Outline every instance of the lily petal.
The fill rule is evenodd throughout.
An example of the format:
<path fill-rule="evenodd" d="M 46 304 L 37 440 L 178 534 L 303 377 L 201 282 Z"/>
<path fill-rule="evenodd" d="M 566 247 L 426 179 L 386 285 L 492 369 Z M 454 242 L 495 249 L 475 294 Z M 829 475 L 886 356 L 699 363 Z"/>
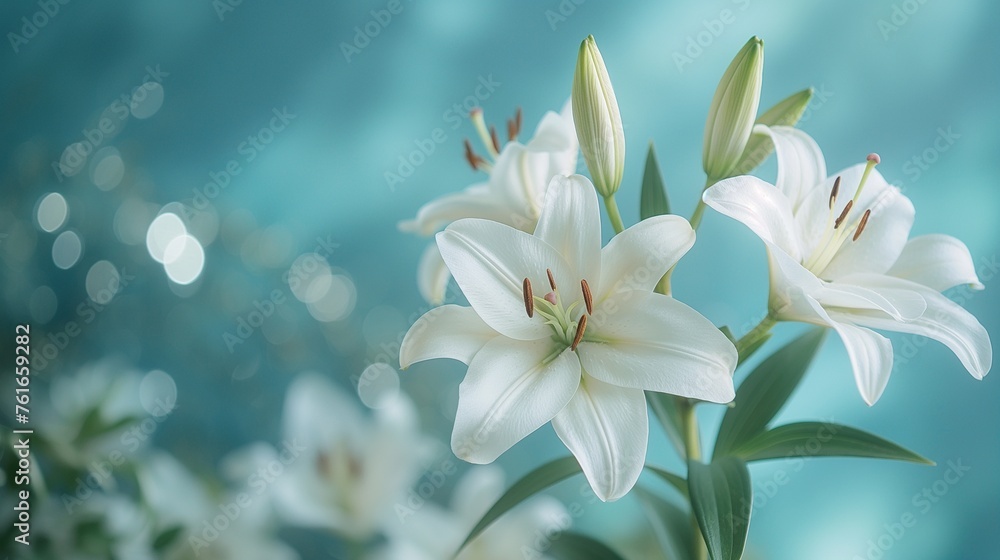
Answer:
<path fill-rule="evenodd" d="M 595 189 L 588 179 L 580 175 L 553 177 L 547 190 L 545 205 L 533 235 L 559 251 L 570 265 L 572 277 L 566 278 L 556 277 L 557 283 L 578 284 L 581 279 L 599 279 L 601 262 L 598 257 L 601 252 L 600 210 Z"/>
<path fill-rule="evenodd" d="M 862 397 L 869 406 L 874 405 L 881 396 L 887 384 L 892 369 L 893 355 L 891 343 L 887 338 L 871 330 L 834 320 L 832 326 L 842 339 L 851 361 L 856 383 Z"/>
<path fill-rule="evenodd" d="M 616 293 L 635 290 L 651 292 L 661 277 L 676 264 L 695 242 L 695 233 L 686 219 L 679 216 L 667 215 L 652 217 L 635 224 L 613 238 L 601 252 L 601 275 L 595 298 L 599 302 Z"/>
<path fill-rule="evenodd" d="M 974 289 L 980 290 L 984 288 L 977 275 L 970 251 L 964 243 L 950 235 L 932 234 L 912 238 L 906 243 L 898 260 L 892 265 L 887 274 L 919 283 L 940 292 L 961 284 L 968 284 Z"/>
<path fill-rule="evenodd" d="M 540 287 L 548 284 L 546 269 L 550 268 L 559 279 L 572 277 L 565 259 L 552 247 L 534 236 L 497 222 L 475 219 L 465 219 L 455 222 L 437 236 L 437 243 L 443 257 L 460 288 L 478 314 L 490 327 L 508 337 L 520 340 L 533 340 L 550 337 L 552 330 L 538 313 L 529 319 L 524 308 L 523 281 L 526 277 L 535 285 Z"/>
<path fill-rule="evenodd" d="M 557 435 L 575 456 L 597 496 L 604 501 L 613 501 L 622 497 L 634 486 L 645 462 L 648 433 L 648 421 L 643 390 L 621 388 L 584 375 L 575 395 L 552 421 Z"/>
<path fill-rule="evenodd" d="M 452 447 L 457 457 L 472 463 L 490 463 L 516 443 L 552 419 L 574 395 L 580 382 L 580 361 L 570 349 L 554 344 L 551 339 L 524 342 L 498 337 L 486 345 L 473 359 L 459 390 L 459 403 L 452 438 Z"/>
<path fill-rule="evenodd" d="M 436 244 L 431 243 L 424 251 L 419 262 L 417 272 L 417 281 L 418 289 L 422 297 L 431 305 L 440 305 L 444 300 L 446 294 L 447 286 L 451 276 Z"/>
<path fill-rule="evenodd" d="M 296 438 L 311 450 L 324 448 L 346 437 L 352 437 L 363 430 L 364 425 L 358 400 L 348 397 L 345 391 L 336 388 L 330 380 L 313 372 L 307 372 L 297 377 L 288 388 L 285 396 L 283 426 L 285 437 L 289 439 Z"/>
<path fill-rule="evenodd" d="M 763 240 L 779 248 L 797 261 L 802 260 L 798 234 L 792 212 L 792 203 L 786 195 L 771 185 L 753 176 L 739 176 L 721 181 L 705 191 L 702 197 L 705 203 L 722 214 L 739 221 L 748 227 Z"/>
<path fill-rule="evenodd" d="M 845 318 L 855 323 L 872 328 L 919 335 L 934 339 L 942 343 L 955 353 L 967 370 L 977 379 L 981 379 L 991 370 L 993 353 L 989 334 L 980 322 L 970 312 L 936 291 L 911 282 L 913 291 L 918 291 L 927 303 L 927 309 L 922 316 L 914 320 L 906 322 L 895 321 L 868 313 L 852 313 Z"/>
<path fill-rule="evenodd" d="M 431 201 L 420 208 L 414 220 L 403 221 L 398 224 L 398 228 L 405 232 L 428 236 L 455 220 L 463 218 L 480 218 L 503 222 L 509 220 L 509 212 L 494 193 L 492 193 L 486 184 L 475 185 L 457 193 L 447 195 Z"/>
<path fill-rule="evenodd" d="M 404 369 L 417 362 L 438 358 L 448 358 L 470 364 L 474 356 L 490 341 L 500 335 L 485 323 L 472 308 L 455 305 L 445 305 L 430 310 L 418 319 L 407 332 L 400 347 L 400 367 Z"/>
<path fill-rule="evenodd" d="M 905 321 L 920 317 L 926 309 L 927 305 L 923 297 L 908 287 L 905 283 L 884 275 L 870 274 L 857 274 L 844 277 L 836 282 L 824 283 L 824 287 L 813 295 L 825 308 L 843 308 L 876 311 L 880 311 L 896 320 Z"/>
<path fill-rule="evenodd" d="M 794 127 L 756 125 L 753 132 L 768 135 L 775 146 L 777 162 L 776 187 L 784 193 L 792 203 L 793 210 L 797 209 L 806 194 L 817 186 L 823 184 L 826 178 L 826 166 L 823 154 L 816 142 L 808 134 Z"/>
<path fill-rule="evenodd" d="M 701 314 L 684 304 L 664 295 L 634 291 L 612 297 L 595 311 L 585 340 L 577 349 L 585 371 L 595 379 L 621 387 L 649 390 L 720 403 L 731 402 L 735 395 L 732 376 L 737 364 L 737 351 L 726 336 Z"/>

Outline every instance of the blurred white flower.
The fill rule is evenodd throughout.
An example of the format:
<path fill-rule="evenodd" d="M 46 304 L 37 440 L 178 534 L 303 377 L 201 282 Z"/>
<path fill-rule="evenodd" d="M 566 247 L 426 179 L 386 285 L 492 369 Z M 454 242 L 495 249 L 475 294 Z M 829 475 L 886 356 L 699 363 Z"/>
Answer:
<path fill-rule="evenodd" d="M 573 173 L 577 165 L 578 145 L 570 104 L 568 100 L 560 113 L 546 112 L 530 140 L 525 145 L 516 140 L 520 127 L 520 112 L 508 126 L 509 142 L 500 148 L 496 135 L 487 131 L 481 109 L 475 109 L 470 117 L 478 130 L 492 162 L 474 153 L 466 141 L 466 156 L 472 166 L 489 174 L 488 182 L 476 184 L 458 193 L 444 196 L 423 205 L 413 220 L 399 222 L 400 230 L 428 236 L 460 218 L 482 218 L 497 221 L 528 232 L 533 230 L 540 214 L 546 188 L 552 176 Z M 418 287 L 422 296 L 430 303 L 437 305 L 443 301 L 450 275 L 435 244 L 430 244 L 422 256 L 418 268 Z"/>
<path fill-rule="evenodd" d="M 349 539 L 363 541 L 379 533 L 387 520 L 394 516 L 393 506 L 419 476 L 428 445 L 417 430 L 417 414 L 411 402 L 401 395 L 386 400 L 370 419 L 363 416 L 357 402 L 318 374 L 308 373 L 298 377 L 287 390 L 284 413 L 284 439 L 305 449 L 274 483 L 275 505 L 280 517 L 290 524 L 330 529 Z"/>
<path fill-rule="evenodd" d="M 369 556 L 369 560 L 450 560 L 474 526 L 505 491 L 503 471 L 497 467 L 482 467 L 476 466 L 464 475 L 454 488 L 449 509 L 427 502 L 401 519 L 399 523 L 389 528 L 390 537 L 387 545 Z M 572 519 L 565 507 L 557 500 L 549 496 L 539 495 L 528 500 L 501 517 L 469 544 L 455 560 L 507 560 L 517 558 L 547 558 L 544 553 L 559 533 L 570 527 Z"/>
<path fill-rule="evenodd" d="M 657 282 L 693 244 L 696 235 L 686 220 L 677 216 L 658 216 L 643 221 L 614 237 L 602 251 L 597 193 L 587 178 L 576 175 L 554 178 L 548 189 L 546 204 L 533 235 L 489 220 L 469 219 L 457 221 L 436 237 L 443 257 L 472 307 L 448 305 L 431 310 L 412 326 L 401 345 L 400 362 L 403 367 L 432 358 L 454 358 L 470 366 L 461 387 L 451 446 L 458 457 L 473 463 L 489 463 L 526 436 L 551 420 L 559 437 L 579 461 L 595 493 L 603 500 L 617 500 L 631 489 L 644 465 L 648 431 L 645 389 L 715 402 L 729 402 L 734 396 L 732 374 L 738 358 L 733 344 L 701 314 L 670 297 L 652 292 Z"/>
<path fill-rule="evenodd" d="M 972 314 L 939 293 L 962 283 L 981 288 L 968 248 L 960 241 L 947 235 L 926 235 L 907 240 L 914 218 L 914 205 L 874 169 L 879 157 L 872 153 L 867 161 L 825 179 L 826 168 L 822 153 L 811 138 L 801 131 L 784 127 L 757 129 L 773 138 L 778 159 L 777 187 L 749 175 L 721 181 L 703 194 L 704 201 L 719 212 L 745 224 L 767 244 L 771 274 L 770 312 L 775 319 L 806 322 L 834 328 L 846 346 L 862 398 L 871 406 L 883 393 L 892 369 L 893 355 L 890 340 L 870 329 L 879 329 L 921 335 L 940 341 L 953 351 L 972 375 L 980 380 L 991 369 L 992 349 L 988 333 Z"/>

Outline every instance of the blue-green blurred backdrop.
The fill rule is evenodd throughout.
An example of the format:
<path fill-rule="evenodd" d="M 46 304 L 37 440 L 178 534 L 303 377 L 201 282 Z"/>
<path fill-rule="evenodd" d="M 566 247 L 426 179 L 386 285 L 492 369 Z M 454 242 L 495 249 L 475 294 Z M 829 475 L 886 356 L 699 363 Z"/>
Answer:
<path fill-rule="evenodd" d="M 0 47 L 0 234 L 0 274 L 4 329 L 20 321 L 35 324 L 37 341 L 62 329 L 87 299 L 86 278 L 94 262 L 106 260 L 135 279 L 36 378 L 41 385 L 106 355 L 169 372 L 177 382 L 179 407 L 156 439 L 196 471 L 210 471 L 224 452 L 257 439 L 277 441 L 284 388 L 295 373 L 314 368 L 350 386 L 368 363 L 393 350 L 409 322 L 424 308 L 415 287 L 415 266 L 426 241 L 397 232 L 395 225 L 429 199 L 481 180 L 462 160 L 462 139 L 475 134 L 459 106 L 478 91 L 488 121 L 500 124 L 520 105 L 528 128 L 567 99 L 579 41 L 595 34 L 611 73 L 626 128 L 628 169 L 619 199 L 626 222 L 637 220 L 638 185 L 647 141 L 655 141 L 674 208 L 681 214 L 693 210 L 701 183 L 701 136 L 711 95 L 730 58 L 752 34 L 766 41 L 763 106 L 810 85 L 818 91 L 800 126 L 823 146 L 831 173 L 879 151 L 884 176 L 903 187 L 918 209 L 914 233 L 943 232 L 967 242 L 987 290 L 955 293 L 995 336 L 1000 326 L 997 274 L 1000 149 L 999 4 L 985 0 L 896 0 L 792 3 L 773 0 L 607 3 L 561 0 L 517 2 L 404 1 L 387 22 L 371 25 L 387 2 L 67 2 L 31 35 L 22 28 L 41 8 L 34 2 L 5 2 L 0 12 L 7 43 Z M 845 459 L 809 461 L 800 471 L 778 463 L 754 468 L 757 490 L 765 498 L 754 511 L 749 550 L 759 559 L 842 559 L 860 556 L 908 511 L 918 523 L 892 542 L 885 558 L 996 558 L 1000 488 L 1000 387 L 991 376 L 977 383 L 943 345 L 895 336 L 899 364 L 880 403 L 868 409 L 857 394 L 844 349 L 829 337 L 819 360 L 782 418 L 830 418 L 882 434 L 938 461 L 938 467 Z M 740 334 L 754 324 L 765 307 L 767 278 L 763 247 L 744 227 L 710 213 L 676 276 L 674 295 Z M 241 170 L 209 202 L 216 220 L 200 277 L 189 287 L 171 286 L 162 266 L 153 261 L 129 216 L 191 199 L 236 159 Z M 318 248 L 330 247 L 328 262 L 345 279 L 342 321 L 319 322 L 292 296 L 246 340 L 228 344 L 223 337 L 276 289 L 295 257 Z M 463 365 L 437 361 L 404 372 L 402 388 L 419 403 L 424 429 L 447 442 Z M 57 173 L 59 161 L 122 95 L 127 100 L 157 67 L 158 90 L 100 144 L 113 159 L 102 169 L 95 154 L 71 177 Z M 647 530 L 633 500 L 588 509 L 581 526 L 620 540 Z M 547 426 L 500 459 L 512 476 L 564 452 Z M 53 234 L 39 229 L 35 215 L 42 195 L 57 191 L 68 201 L 69 221 Z M 912 498 L 943 477 L 951 459 L 972 469 L 929 509 Z M 52 243 L 62 230 L 73 230 L 83 242 L 79 260 L 64 270 L 53 265 Z M 401 183 L 385 178 L 439 127 L 445 137 Z M 286 124 L 248 154 L 245 140 L 271 124 L 276 111 L 287 111 Z M 654 429 L 649 457 L 665 465 L 680 466 Z M 787 485 L 768 487 L 777 468 L 787 472 Z M 774 339 L 786 340 L 799 329 L 783 325 Z M 721 411 L 705 414 L 708 431 Z M 558 489 L 573 500 L 576 485 Z"/>

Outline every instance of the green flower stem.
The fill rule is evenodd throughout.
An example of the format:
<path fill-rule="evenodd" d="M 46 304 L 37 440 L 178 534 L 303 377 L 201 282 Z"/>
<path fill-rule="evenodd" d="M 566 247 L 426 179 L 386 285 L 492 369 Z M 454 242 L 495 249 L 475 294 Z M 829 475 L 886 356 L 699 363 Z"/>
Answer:
<path fill-rule="evenodd" d="M 623 224 L 617 204 L 613 193 L 611 195 L 604 197 L 605 206 L 611 223 L 616 233 L 621 233 L 625 228 Z"/>
<path fill-rule="evenodd" d="M 760 343 L 764 338 L 768 336 L 771 330 L 778 321 L 770 311 L 753 329 L 739 339 L 736 343 L 736 347 L 740 358 L 740 362 L 742 362 L 747 350 L 752 348 Z"/>
<path fill-rule="evenodd" d="M 700 224 L 706 207 L 705 201 L 699 196 L 699 200 L 690 220 L 691 227 L 696 230 L 697 230 Z M 709 178 L 707 178 L 702 193 L 717 182 Z"/>
<path fill-rule="evenodd" d="M 677 404 L 681 418 L 683 436 L 687 458 L 691 460 L 700 461 L 702 457 L 700 436 L 695 408 L 696 401 L 677 396 Z M 691 519 L 692 527 L 692 549 L 694 553 L 694 560 L 706 560 L 708 555 L 707 547 L 692 509 Z"/>
<path fill-rule="evenodd" d="M 666 295 L 671 295 L 671 277 L 673 269 L 671 267 L 661 278 L 656 285 L 655 290 L 658 293 Z"/>

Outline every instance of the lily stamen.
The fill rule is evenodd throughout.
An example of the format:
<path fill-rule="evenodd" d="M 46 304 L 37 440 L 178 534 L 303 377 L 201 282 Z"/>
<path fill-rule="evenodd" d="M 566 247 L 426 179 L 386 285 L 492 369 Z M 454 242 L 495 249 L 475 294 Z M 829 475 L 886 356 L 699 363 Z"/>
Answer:
<path fill-rule="evenodd" d="M 470 119 L 475 127 L 482 143 L 486 148 L 491 158 L 495 160 L 499 156 L 499 151 L 493 142 L 493 139 L 485 123 L 482 109 L 477 107 L 470 112 Z"/>
<path fill-rule="evenodd" d="M 490 128 L 490 134 L 493 146 L 495 151 L 499 153 L 501 148 L 498 136 L 495 127 L 491 125 Z"/>
<path fill-rule="evenodd" d="M 581 279 L 581 286 L 584 298 L 585 305 L 587 312 L 587 314 L 592 315 L 593 313 L 593 303 L 592 294 L 589 285 L 585 279 Z"/>
<path fill-rule="evenodd" d="M 523 295 L 526 312 L 529 318 L 532 318 L 534 314 L 534 301 L 531 284 L 529 279 L 525 278 L 523 282 Z"/>
<path fill-rule="evenodd" d="M 839 175 L 835 180 L 830 196 L 829 201 L 829 207 L 832 212 L 839 190 L 841 181 L 841 177 Z"/>
<path fill-rule="evenodd" d="M 587 321 L 587 315 L 581 315 L 577 327 L 576 334 L 573 341 L 571 346 L 571 350 L 576 350 L 579 344 L 582 340 L 586 329 Z"/>
<path fill-rule="evenodd" d="M 513 118 L 507 120 L 508 140 L 512 142 L 516 141 L 521 129 L 522 115 L 520 106 L 518 107 Z"/>
<path fill-rule="evenodd" d="M 552 273 L 551 269 L 546 269 L 546 271 L 548 279 L 550 286 L 553 291 L 556 291 L 557 289 L 553 273 Z"/>
<path fill-rule="evenodd" d="M 846 205 L 843 210 L 839 217 L 835 220 L 834 225 L 834 230 L 838 229 L 848 215 L 853 206 L 854 201 L 850 200 Z"/>
<path fill-rule="evenodd" d="M 867 209 L 862 217 L 858 226 L 853 236 L 852 241 L 857 241 L 867 224 L 869 217 L 871 213 L 871 209 Z"/>

